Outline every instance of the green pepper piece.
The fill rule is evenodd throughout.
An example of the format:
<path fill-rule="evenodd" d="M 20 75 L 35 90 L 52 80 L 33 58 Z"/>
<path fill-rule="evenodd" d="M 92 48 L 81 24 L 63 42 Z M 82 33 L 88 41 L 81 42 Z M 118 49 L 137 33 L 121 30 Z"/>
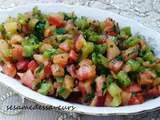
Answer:
<path fill-rule="evenodd" d="M 113 82 L 113 78 L 112 75 L 108 75 L 107 77 L 108 85 L 109 85 Z"/>
<path fill-rule="evenodd" d="M 80 29 L 83 30 L 89 27 L 89 21 L 88 23 L 87 18 L 83 17 L 81 18 L 80 18 L 75 21 L 75 25 Z"/>
<path fill-rule="evenodd" d="M 135 46 L 140 40 L 140 38 L 136 36 L 137 37 L 130 37 L 124 42 L 126 46 L 130 46 L 128 47 Z"/>
<path fill-rule="evenodd" d="M 26 23 L 26 20 L 25 15 L 19 13 L 18 16 L 18 23 L 20 23 L 22 25 Z"/>
<path fill-rule="evenodd" d="M 120 87 L 115 83 L 111 83 L 108 88 L 108 91 L 111 96 L 114 97 L 121 94 L 122 91 Z"/>
<path fill-rule="evenodd" d="M 32 46 L 25 45 L 24 47 L 23 45 L 23 49 L 24 51 L 25 57 L 31 57 L 33 55 L 34 51 Z"/>
<path fill-rule="evenodd" d="M 57 90 L 59 96 L 60 96 L 65 99 L 67 99 L 69 96 L 71 92 L 69 89 L 63 87 L 59 89 L 58 88 L 58 92 Z"/>
<path fill-rule="evenodd" d="M 91 42 L 86 42 L 84 45 L 83 49 L 82 47 L 82 59 L 84 59 L 88 57 L 91 52 L 92 54 L 92 52 L 94 49 L 94 44 Z"/>
<path fill-rule="evenodd" d="M 86 40 L 93 42 L 96 42 L 101 39 L 101 35 L 99 35 L 95 32 L 89 29 L 88 29 L 84 31 L 83 34 Z"/>
<path fill-rule="evenodd" d="M 61 35 L 65 33 L 66 32 L 64 28 L 56 28 L 55 31 L 56 34 Z"/>
<path fill-rule="evenodd" d="M 49 58 L 50 58 L 54 55 L 58 53 L 56 49 L 53 48 L 53 49 L 45 51 L 43 54 L 44 57 Z"/>
<path fill-rule="evenodd" d="M 37 6 L 33 8 L 32 11 L 32 15 L 35 19 L 36 18 L 40 20 L 43 20 L 44 19 L 44 15 L 41 13 L 41 9 L 40 11 Z"/>
<path fill-rule="evenodd" d="M 147 52 L 146 52 L 144 56 L 143 55 L 144 60 L 151 61 L 149 62 L 154 62 L 155 61 L 155 57 L 151 51 Z"/>
<path fill-rule="evenodd" d="M 103 94 L 104 96 L 107 91 L 107 83 L 105 82 L 103 82 L 102 88 Z"/>
<path fill-rule="evenodd" d="M 132 35 L 131 30 L 132 29 L 128 26 L 123 28 L 120 30 L 120 35 L 123 36 L 127 36 L 125 35 L 130 36 Z"/>
<path fill-rule="evenodd" d="M 126 64 L 130 66 L 133 71 L 138 71 L 141 65 L 140 64 L 140 63 L 132 59 L 128 60 Z"/>
<path fill-rule="evenodd" d="M 35 18 L 32 18 L 29 22 L 29 27 L 33 30 L 36 24 L 39 20 Z"/>
<path fill-rule="evenodd" d="M 4 56 L 7 57 L 12 57 L 12 53 L 11 49 L 6 49 L 4 52 Z"/>
<path fill-rule="evenodd" d="M 95 52 L 103 54 L 106 52 L 107 46 L 105 45 L 95 45 Z"/>
<path fill-rule="evenodd" d="M 97 53 L 93 53 L 92 56 L 92 60 L 94 64 L 100 64 L 106 67 L 108 66 L 108 59 L 101 54 Z"/>
<path fill-rule="evenodd" d="M 121 86 L 125 86 L 125 87 L 130 85 L 131 83 L 131 81 L 128 76 L 126 72 L 122 71 L 120 71 L 117 75 L 118 82 L 119 82 Z"/>
<path fill-rule="evenodd" d="M 118 95 L 114 97 L 113 98 L 113 99 L 111 103 L 112 108 L 113 107 L 116 107 L 120 105 L 122 101 L 121 98 L 121 97 L 122 96 Z"/>
<path fill-rule="evenodd" d="M 52 83 L 50 82 L 42 82 L 40 86 L 40 90 L 39 88 L 38 91 L 40 94 L 47 95 L 52 87 Z"/>
<path fill-rule="evenodd" d="M 57 77 L 55 78 L 58 83 L 63 83 L 64 81 L 64 77 Z"/>
<path fill-rule="evenodd" d="M 0 32 L 4 33 L 3 32 L 5 31 L 4 24 L 0 24 Z"/>
<path fill-rule="evenodd" d="M 65 21 L 70 20 L 74 21 L 78 18 L 77 17 L 74 13 L 63 13 L 64 17 L 64 20 L 67 20 Z"/>

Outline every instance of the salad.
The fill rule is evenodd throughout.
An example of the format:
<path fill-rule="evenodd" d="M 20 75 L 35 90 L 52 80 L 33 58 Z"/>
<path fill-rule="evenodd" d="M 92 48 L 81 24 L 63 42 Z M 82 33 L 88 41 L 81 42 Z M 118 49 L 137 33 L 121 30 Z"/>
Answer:
<path fill-rule="evenodd" d="M 36 6 L 32 11 L 22 14 L 18 14 L 17 18 L 10 17 L 3 23 L 0 24 L 0 61 L 3 73 L 16 79 L 24 85 L 37 92 L 44 95 L 49 96 L 71 102 L 94 106 L 109 106 L 113 107 L 129 105 L 140 104 L 150 99 L 160 96 L 160 59 L 155 56 L 153 49 L 149 46 L 141 35 L 132 35 L 131 28 L 127 26 L 119 29 L 118 23 L 111 18 L 107 18 L 103 21 L 94 20 L 86 17 L 78 17 L 73 13 L 67 13 L 63 12 L 43 14 Z"/>

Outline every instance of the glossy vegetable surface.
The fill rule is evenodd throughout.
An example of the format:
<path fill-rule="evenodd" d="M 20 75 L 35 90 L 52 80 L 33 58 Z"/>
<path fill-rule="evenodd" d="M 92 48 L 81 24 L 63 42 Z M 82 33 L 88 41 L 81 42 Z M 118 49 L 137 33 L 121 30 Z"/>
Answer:
<path fill-rule="evenodd" d="M 3 69 L 3 73 L 20 80 L 21 83 L 39 93 L 48 96 L 54 97 L 68 101 L 94 106 L 110 106 L 114 107 L 128 105 L 140 104 L 149 99 L 160 96 L 160 59 L 155 56 L 153 51 L 145 41 L 143 37 L 139 35 L 132 35 L 132 31 L 130 27 L 119 28 L 118 24 L 110 18 L 107 18 L 103 21 L 99 21 L 84 17 L 78 17 L 73 13 L 61 13 L 63 12 L 56 13 L 44 14 L 36 7 L 29 13 L 19 14 L 17 18 L 10 18 L 5 22 L 0 24 L 0 32 L 1 36 L 0 43 L 0 60 Z"/>

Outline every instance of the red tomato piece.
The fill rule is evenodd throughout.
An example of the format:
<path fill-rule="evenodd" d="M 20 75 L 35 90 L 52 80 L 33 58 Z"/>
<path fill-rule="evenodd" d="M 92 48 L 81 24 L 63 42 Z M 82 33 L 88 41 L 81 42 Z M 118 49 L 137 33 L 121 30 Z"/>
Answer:
<path fill-rule="evenodd" d="M 65 43 L 61 43 L 59 46 L 59 48 L 65 52 L 71 51 L 70 50 L 70 48 L 68 44 L 64 42 Z"/>
<path fill-rule="evenodd" d="M 138 96 L 131 97 L 128 102 L 129 106 L 130 105 L 140 104 L 144 102 L 144 97 L 141 95 L 136 95 Z"/>
<path fill-rule="evenodd" d="M 48 76 L 52 73 L 51 69 L 51 65 L 53 65 L 49 62 L 45 67 L 44 69 L 44 73 Z"/>
<path fill-rule="evenodd" d="M 131 97 L 132 93 L 124 91 L 123 90 L 121 94 L 122 100 L 122 105 L 127 105 L 129 100 Z"/>
<path fill-rule="evenodd" d="M 35 69 L 39 66 L 37 62 L 33 60 L 31 61 L 30 61 L 28 65 L 28 69 L 30 69 L 33 73 Z"/>
<path fill-rule="evenodd" d="M 107 106 L 111 106 L 112 100 L 113 100 L 112 96 L 108 93 L 107 92 L 105 99 L 104 105 Z"/>
<path fill-rule="evenodd" d="M 104 106 L 105 98 L 105 96 L 97 96 L 97 101 L 96 106 Z"/>
<path fill-rule="evenodd" d="M 27 72 L 23 73 L 18 73 L 18 74 L 20 78 L 21 83 L 22 83 L 30 88 L 32 88 L 32 83 L 35 78 L 31 70 L 27 70 Z"/>
<path fill-rule="evenodd" d="M 101 39 L 97 41 L 97 44 L 104 44 L 108 41 L 105 39 Z"/>
<path fill-rule="evenodd" d="M 10 63 L 6 63 L 3 67 L 4 68 L 2 68 L 4 73 L 9 76 L 14 77 L 15 76 L 17 71 L 15 66 L 14 65 Z"/>
<path fill-rule="evenodd" d="M 103 96 L 103 93 L 102 88 L 104 83 L 106 79 L 105 76 L 101 76 L 97 77 L 95 81 L 96 81 L 96 90 L 97 96 Z"/>
<path fill-rule="evenodd" d="M 18 45 L 15 45 L 13 49 L 12 50 L 12 57 L 18 60 L 24 59 L 23 58 L 23 50 L 22 46 Z"/>
<path fill-rule="evenodd" d="M 69 58 L 74 61 L 76 61 L 78 58 L 78 54 L 73 50 L 71 50 L 69 54 Z"/>
<path fill-rule="evenodd" d="M 131 85 L 126 88 L 125 91 L 133 93 L 131 92 L 141 92 L 142 91 L 141 86 L 135 83 Z"/>
<path fill-rule="evenodd" d="M 116 36 L 118 34 L 114 31 L 110 31 L 109 33 L 108 31 L 108 35 L 112 36 Z"/>
<path fill-rule="evenodd" d="M 28 69 L 28 65 L 29 61 L 27 60 L 21 60 L 16 63 L 17 70 L 21 70 L 26 71 Z"/>
<path fill-rule="evenodd" d="M 75 65 L 72 64 L 67 66 L 67 70 L 72 77 L 75 78 L 76 76 L 76 69 Z"/>
<path fill-rule="evenodd" d="M 119 61 L 114 59 L 115 60 L 112 60 L 109 64 L 109 68 L 114 72 L 119 72 L 123 65 L 123 61 Z"/>
<path fill-rule="evenodd" d="M 58 54 L 53 57 L 53 63 L 60 65 L 60 66 L 65 67 L 68 63 L 69 58 L 69 54 L 67 53 L 60 53 L 62 54 Z"/>
<path fill-rule="evenodd" d="M 84 65 L 80 67 L 77 71 L 77 78 L 81 81 L 83 81 L 87 80 L 92 79 L 96 76 L 96 72 L 94 64 L 93 66 L 88 65 Z"/>
<path fill-rule="evenodd" d="M 48 19 L 49 24 L 53 25 L 59 28 L 59 27 L 63 27 L 64 25 L 64 23 L 62 17 L 57 15 L 52 15 L 54 16 L 49 16 Z"/>
<path fill-rule="evenodd" d="M 83 36 L 83 35 L 80 34 L 77 38 L 75 42 L 75 47 L 76 51 L 80 51 L 81 49 L 82 48 L 83 48 L 85 40 Z"/>
<path fill-rule="evenodd" d="M 81 92 L 83 97 L 85 97 L 86 94 L 91 93 L 91 81 L 87 81 L 85 82 L 79 82 L 79 86 L 78 84 L 79 89 Z"/>
<path fill-rule="evenodd" d="M 156 97 L 160 96 L 160 91 L 158 87 L 155 87 L 147 91 L 147 96 L 150 97 Z"/>
<path fill-rule="evenodd" d="M 22 30 L 24 34 L 28 34 L 30 31 L 30 29 L 29 24 L 25 24 L 22 26 Z"/>

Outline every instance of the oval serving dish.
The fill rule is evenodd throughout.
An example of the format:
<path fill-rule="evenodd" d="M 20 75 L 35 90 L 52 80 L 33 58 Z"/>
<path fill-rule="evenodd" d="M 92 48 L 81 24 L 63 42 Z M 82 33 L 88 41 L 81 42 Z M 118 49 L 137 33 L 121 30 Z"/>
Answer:
<path fill-rule="evenodd" d="M 1 17 L 0 22 L 1 22 L 5 21 L 8 16 L 12 16 L 16 17 L 18 13 L 22 13 L 26 12 L 31 11 L 33 7 L 38 6 L 38 8 L 42 10 L 42 12 L 60 12 L 58 11 L 67 12 L 73 12 L 80 17 L 81 16 L 85 16 L 90 18 L 99 20 L 103 20 L 108 17 L 110 17 L 114 19 L 114 20 L 118 22 L 120 27 L 129 26 L 133 29 L 132 30 L 133 35 L 138 33 L 139 34 L 143 35 L 147 41 L 154 49 L 156 56 L 160 57 L 160 40 L 159 42 L 160 35 L 159 33 L 145 27 L 137 22 L 132 20 L 113 13 L 95 8 L 92 8 L 80 6 L 73 6 L 57 3 L 53 3 L 55 4 L 32 4 L 21 6 L 0 11 L 0 15 Z M 137 105 L 127 106 L 115 107 L 117 108 L 109 107 L 94 107 L 77 104 L 71 103 L 66 102 L 58 99 L 45 96 L 42 95 L 24 86 L 18 81 L 1 73 L 0 74 L 0 82 L 6 85 L 14 90 L 18 93 L 26 97 L 27 98 L 42 104 L 54 106 L 60 106 L 58 105 L 65 106 L 74 106 L 75 108 L 72 112 L 73 112 L 92 115 L 114 115 L 112 114 L 121 115 L 125 115 L 137 113 L 155 109 L 158 109 L 160 106 L 160 97 L 145 102 L 145 103 Z"/>

